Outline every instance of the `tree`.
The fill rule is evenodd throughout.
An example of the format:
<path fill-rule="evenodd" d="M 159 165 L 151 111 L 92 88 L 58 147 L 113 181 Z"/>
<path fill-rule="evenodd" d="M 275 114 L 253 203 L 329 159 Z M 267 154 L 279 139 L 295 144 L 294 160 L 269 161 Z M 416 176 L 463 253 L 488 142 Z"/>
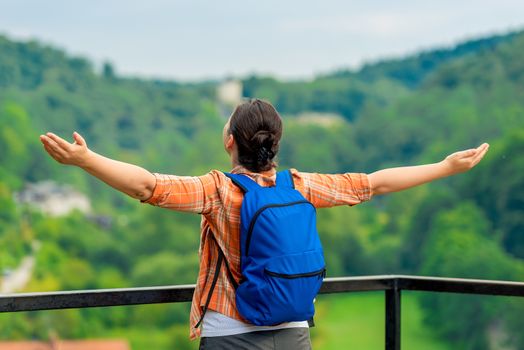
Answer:
<path fill-rule="evenodd" d="M 464 202 L 451 209 L 440 212 L 436 217 L 430 230 L 430 237 L 423 249 L 425 258 L 420 271 L 424 275 L 465 278 L 512 280 L 520 280 L 524 275 L 524 263 L 506 254 L 503 250 L 490 236 L 493 231 L 483 212 L 474 204 L 470 202 Z M 482 296 L 452 295 L 441 293 L 426 293 L 421 296 L 422 305 L 426 312 L 426 321 L 457 348 L 464 349 L 488 349 L 488 327 L 500 321 L 500 315 L 497 310 L 501 307 L 500 300 Z"/>
<path fill-rule="evenodd" d="M 492 144 L 490 153 L 481 164 L 473 177 L 464 181 L 462 192 L 466 197 L 473 198 L 486 213 L 489 219 L 493 222 L 496 229 L 500 234 L 503 246 L 508 252 L 518 257 L 524 258 L 524 216 L 522 212 L 524 205 L 524 157 L 524 129 L 517 129 L 501 140 Z"/>

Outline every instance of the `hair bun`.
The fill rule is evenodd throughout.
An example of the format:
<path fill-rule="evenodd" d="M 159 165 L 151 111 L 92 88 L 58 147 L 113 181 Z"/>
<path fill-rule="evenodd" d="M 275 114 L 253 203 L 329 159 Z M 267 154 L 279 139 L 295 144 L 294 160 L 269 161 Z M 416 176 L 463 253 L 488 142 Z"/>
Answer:
<path fill-rule="evenodd" d="M 258 149 L 262 147 L 264 147 L 268 149 L 272 148 L 275 142 L 275 135 L 272 133 L 266 130 L 261 130 L 254 134 L 250 141 L 252 142 L 253 146 L 254 149 Z"/>
<path fill-rule="evenodd" d="M 270 160 L 272 160 L 275 155 L 275 154 L 272 150 L 267 148 L 264 145 L 257 150 L 257 160 L 260 162 L 266 162 Z"/>
<path fill-rule="evenodd" d="M 275 153 L 273 150 L 274 146 L 275 138 L 274 134 L 266 130 L 260 130 L 250 139 L 253 144 L 253 149 L 255 150 L 258 162 L 266 162 L 273 159 Z"/>

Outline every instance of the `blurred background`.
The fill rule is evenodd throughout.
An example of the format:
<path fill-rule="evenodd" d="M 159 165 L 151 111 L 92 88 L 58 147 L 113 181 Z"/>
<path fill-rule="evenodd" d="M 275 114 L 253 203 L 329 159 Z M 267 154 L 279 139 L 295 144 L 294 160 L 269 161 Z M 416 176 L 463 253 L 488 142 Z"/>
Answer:
<path fill-rule="evenodd" d="M 198 267 L 199 217 L 141 205 L 74 168 L 58 165 L 44 153 L 37 136 L 50 130 L 70 140 L 73 130 L 82 133 L 91 149 L 110 157 L 140 165 L 152 171 L 182 175 L 202 175 L 212 169 L 230 170 L 221 139 L 222 128 L 234 106 L 244 98 L 255 97 L 270 100 L 283 116 L 285 128 L 279 159 L 280 167 L 325 173 L 368 172 L 387 167 L 440 161 L 449 153 L 488 142 L 492 145 L 484 161 L 471 172 L 404 192 L 376 198 L 360 206 L 319 210 L 318 221 L 330 277 L 382 274 L 405 274 L 524 281 L 524 18 L 524 1 L 418 1 L 227 1 L 222 3 L 151 0 L 147 2 L 104 1 L 22 1 L 0 0 L 0 293 L 149 286 L 195 283 Z M 0 348 L 6 341 L 56 343 L 60 340 L 98 339 L 100 349 L 197 349 L 197 342 L 189 342 L 188 305 L 160 305 L 6 314 L 0 314 Z M 403 292 L 403 349 L 524 349 L 524 302 L 508 298 Z M 314 349 L 383 349 L 383 293 L 319 296 L 312 338 Z"/>

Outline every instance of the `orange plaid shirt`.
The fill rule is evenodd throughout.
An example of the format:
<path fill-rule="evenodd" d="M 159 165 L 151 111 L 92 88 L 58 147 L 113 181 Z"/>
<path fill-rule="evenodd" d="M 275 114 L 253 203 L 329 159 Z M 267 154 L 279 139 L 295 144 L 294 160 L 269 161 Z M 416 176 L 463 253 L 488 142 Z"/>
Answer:
<path fill-rule="evenodd" d="M 157 206 L 175 210 L 202 214 L 200 245 L 199 251 L 200 259 L 200 268 L 191 307 L 190 320 L 190 338 L 194 339 L 200 336 L 200 329 L 195 327 L 202 316 L 203 310 L 215 272 L 219 253 L 216 244 L 221 247 L 234 278 L 239 281 L 241 276 L 240 269 L 240 209 L 243 197 L 242 191 L 220 171 L 214 170 L 205 175 L 196 177 L 155 174 L 157 181 L 152 197 L 145 202 Z M 350 173 L 332 175 L 300 172 L 291 168 L 295 188 L 317 208 L 330 207 L 340 205 L 355 205 L 370 199 L 372 194 L 367 175 Z M 236 309 L 234 287 L 230 282 L 224 265 L 220 270 L 218 279 L 209 304 L 210 309 L 235 319 L 244 321 Z M 233 168 L 232 173 L 245 173 L 262 186 L 275 186 L 275 169 L 260 173 L 253 173 L 240 166 Z M 215 240 L 209 238 L 209 234 L 214 234 Z"/>

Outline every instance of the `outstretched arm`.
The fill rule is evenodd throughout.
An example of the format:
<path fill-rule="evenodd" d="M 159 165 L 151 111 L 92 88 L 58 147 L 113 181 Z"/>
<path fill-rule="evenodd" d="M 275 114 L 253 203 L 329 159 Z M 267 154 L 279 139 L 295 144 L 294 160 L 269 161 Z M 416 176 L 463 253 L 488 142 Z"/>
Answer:
<path fill-rule="evenodd" d="M 136 199 L 145 200 L 151 197 L 153 191 L 156 184 L 156 180 L 153 174 L 141 167 L 107 158 L 90 150 L 82 136 L 76 132 L 73 133 L 74 143 L 70 143 L 56 135 L 52 133 L 48 133 L 39 137 L 45 149 L 51 157 L 62 164 L 77 166 L 106 183 L 112 187 Z"/>
<path fill-rule="evenodd" d="M 440 162 L 431 164 L 415 166 L 392 168 L 381 170 L 368 175 L 371 187 L 374 195 L 384 194 L 403 190 L 438 179 L 464 172 L 474 167 L 485 155 L 489 147 L 488 143 L 484 143 L 477 148 L 453 153 Z"/>

